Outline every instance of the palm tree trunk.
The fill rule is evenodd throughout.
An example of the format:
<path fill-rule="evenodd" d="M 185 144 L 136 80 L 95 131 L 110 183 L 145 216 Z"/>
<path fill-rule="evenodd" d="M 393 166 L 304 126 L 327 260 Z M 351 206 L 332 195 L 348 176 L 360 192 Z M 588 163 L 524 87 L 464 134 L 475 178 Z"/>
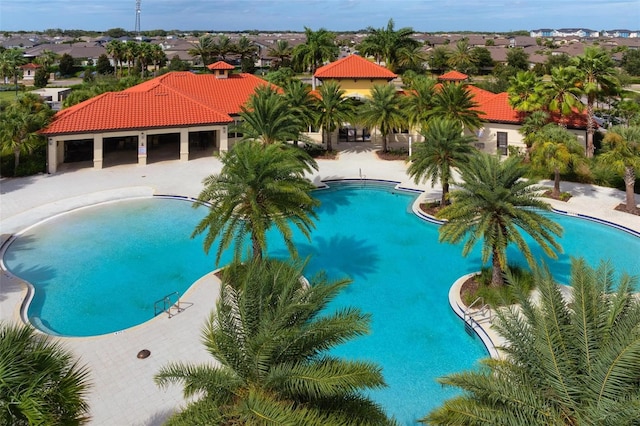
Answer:
<path fill-rule="evenodd" d="M 440 205 L 441 208 L 446 206 L 447 201 L 447 197 L 449 190 L 449 184 L 448 180 L 446 180 L 442 182 L 442 195 Z"/>
<path fill-rule="evenodd" d="M 326 129 L 323 133 L 323 134 L 326 133 L 327 138 L 326 143 L 326 147 L 327 151 L 332 151 L 332 143 L 331 132 L 327 130 Z"/>
<path fill-rule="evenodd" d="M 557 199 L 560 195 L 560 173 L 557 167 L 554 170 L 554 187 L 552 192 L 552 196 Z"/>
<path fill-rule="evenodd" d="M 15 176 L 16 178 L 18 169 L 20 156 L 20 149 L 14 149 L 14 178 Z"/>
<path fill-rule="evenodd" d="M 262 251 L 259 240 L 252 233 L 251 239 L 252 243 L 253 257 L 256 260 L 261 260 L 262 258 Z"/>
<path fill-rule="evenodd" d="M 594 136 L 594 122 L 593 118 L 594 114 L 593 107 L 593 100 L 588 98 L 587 107 L 587 133 L 586 150 L 586 154 L 585 152 L 587 158 L 593 158 L 594 154 L 595 148 L 593 140 Z"/>
<path fill-rule="evenodd" d="M 492 276 L 491 287 L 496 288 L 502 287 L 504 285 L 504 281 L 502 268 L 499 260 L 499 256 L 495 247 L 494 246 L 492 257 Z"/>
<path fill-rule="evenodd" d="M 388 136 L 387 134 L 383 134 L 382 136 L 383 146 L 383 151 L 384 153 L 388 152 L 388 142 L 387 138 Z"/>
<path fill-rule="evenodd" d="M 630 213 L 636 213 L 636 207 L 634 187 L 635 183 L 635 170 L 631 167 L 626 167 L 624 179 L 625 183 L 626 195 L 626 211 Z"/>

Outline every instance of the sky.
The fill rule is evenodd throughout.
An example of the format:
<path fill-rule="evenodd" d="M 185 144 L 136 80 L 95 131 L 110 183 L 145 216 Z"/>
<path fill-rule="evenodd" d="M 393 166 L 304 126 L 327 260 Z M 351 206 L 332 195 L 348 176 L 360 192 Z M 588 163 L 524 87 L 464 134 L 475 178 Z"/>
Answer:
<path fill-rule="evenodd" d="M 499 32 L 545 28 L 586 28 L 594 30 L 626 29 L 640 31 L 640 0 L 370 0 L 141 0 L 140 28 L 144 30 L 162 29 L 167 30 L 234 31 L 253 30 L 278 31 L 303 31 L 305 26 L 315 30 L 322 28 L 334 31 L 357 31 L 369 27 L 380 28 L 385 26 L 390 18 L 394 19 L 396 29 L 410 27 L 419 32 L 449 32 L 458 31 Z M 40 31 L 53 28 L 104 31 L 113 27 L 133 31 L 136 23 L 136 0 L 0 0 L 0 31 Z"/>

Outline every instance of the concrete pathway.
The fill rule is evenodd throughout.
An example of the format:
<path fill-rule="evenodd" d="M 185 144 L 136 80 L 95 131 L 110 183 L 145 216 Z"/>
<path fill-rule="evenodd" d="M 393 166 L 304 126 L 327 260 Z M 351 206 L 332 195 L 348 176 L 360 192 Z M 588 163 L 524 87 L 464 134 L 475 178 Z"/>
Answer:
<path fill-rule="evenodd" d="M 201 363 L 213 361 L 200 343 L 200 330 L 214 305 L 219 289 L 219 282 L 211 273 L 198 281 L 181 299 L 190 307 L 172 318 L 161 316 L 142 325 L 118 333 L 89 338 L 58 338 L 90 368 L 93 385 L 89 398 L 93 425 L 158 425 L 183 404 L 181 389 L 175 386 L 160 390 L 151 379 L 161 366 L 178 361 Z M 203 177 L 221 171 L 221 162 L 215 158 L 203 158 L 187 162 L 171 161 L 144 166 L 128 165 L 96 170 L 88 168 L 65 171 L 52 175 L 0 180 L 0 228 L 3 240 L 48 217 L 80 207 L 114 199 L 165 194 L 195 197 L 201 189 Z M 318 185 L 324 180 L 351 178 L 383 179 L 401 182 L 403 186 L 426 189 L 425 195 L 430 198 L 439 196 L 440 188 L 414 184 L 407 176 L 405 162 L 379 160 L 374 152 L 377 148 L 367 143 L 340 143 L 337 148 L 341 151 L 338 160 L 318 160 L 320 170 L 310 178 Z M 555 208 L 585 214 L 616 223 L 640 232 L 640 218 L 613 210 L 616 205 L 624 201 L 624 193 L 612 189 L 563 182 L 562 189 L 574 194 L 568 203 L 552 202 Z M 20 309 L 26 294 L 26 286 L 22 281 L 3 270 L 0 276 L 0 320 L 20 321 Z M 143 349 L 151 350 L 151 357 L 138 360 L 137 353 Z"/>

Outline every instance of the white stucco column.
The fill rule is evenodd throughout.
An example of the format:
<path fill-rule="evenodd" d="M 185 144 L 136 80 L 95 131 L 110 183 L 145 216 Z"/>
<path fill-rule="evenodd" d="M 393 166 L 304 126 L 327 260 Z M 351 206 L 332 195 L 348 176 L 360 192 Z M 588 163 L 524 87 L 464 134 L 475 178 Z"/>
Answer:
<path fill-rule="evenodd" d="M 148 146 L 145 132 L 140 132 L 138 135 L 138 166 L 146 166 L 147 162 L 147 152 Z"/>
<path fill-rule="evenodd" d="M 93 140 L 94 148 L 93 159 L 94 165 L 94 169 L 98 170 L 103 168 L 103 134 L 98 134 L 94 136 Z"/>
<path fill-rule="evenodd" d="M 228 127 L 227 125 L 223 125 L 219 131 L 217 132 L 219 136 L 219 145 L 218 143 L 220 153 L 226 152 L 229 150 L 228 141 Z"/>
<path fill-rule="evenodd" d="M 56 173 L 57 169 L 58 161 L 57 150 L 58 140 L 55 138 L 48 138 L 47 149 L 47 173 Z"/>
<path fill-rule="evenodd" d="M 180 161 L 188 161 L 189 157 L 189 130 L 187 129 L 181 129 L 180 132 Z"/>

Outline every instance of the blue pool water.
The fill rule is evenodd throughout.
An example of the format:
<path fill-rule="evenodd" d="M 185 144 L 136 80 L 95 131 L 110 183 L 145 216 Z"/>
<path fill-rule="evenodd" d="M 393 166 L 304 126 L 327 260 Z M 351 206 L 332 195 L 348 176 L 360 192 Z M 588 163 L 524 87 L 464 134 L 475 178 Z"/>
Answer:
<path fill-rule="evenodd" d="M 459 276 L 477 270 L 480 263 L 479 249 L 464 259 L 459 246 L 438 243 L 438 226 L 421 220 L 409 211 L 416 194 L 358 185 L 340 185 L 316 193 L 322 203 L 311 243 L 297 233 L 295 240 L 301 256 L 311 256 L 308 274 L 324 269 L 331 278 L 351 277 L 354 283 L 334 301 L 333 306 L 357 306 L 372 315 L 371 334 L 335 349 L 338 356 L 372 361 L 381 365 L 388 388 L 373 392 L 372 396 L 403 424 L 411 424 L 456 392 L 452 389 L 443 389 L 434 379 L 443 375 L 470 368 L 487 353 L 480 341 L 465 334 L 462 323 L 449 308 L 447 298 L 449 287 Z M 189 239 L 190 233 L 205 213 L 205 209 L 193 209 L 188 201 L 156 198 L 114 203 L 85 209 L 47 221 L 20 236 L 8 249 L 4 261 L 12 272 L 34 284 L 37 291 L 27 313 L 31 321 L 45 330 L 68 336 L 87 336 L 114 332 L 143 322 L 153 317 L 153 302 L 174 291 L 184 293 L 191 284 L 214 267 L 214 256 L 204 256 L 201 238 Z M 568 281 L 570 256 L 581 256 L 594 265 L 602 259 L 611 259 L 617 270 L 640 275 L 640 239 L 615 229 L 579 219 L 554 215 L 565 229 L 565 235 L 561 240 L 564 252 L 557 261 L 547 260 L 554 275 L 562 282 Z M 271 256 L 286 257 L 287 253 L 275 232 L 270 238 Z M 509 250 L 509 260 L 525 264 L 522 256 L 515 250 Z M 537 259 L 545 258 L 532 243 Z M 229 253 L 223 256 L 222 265 L 229 260 Z"/>

